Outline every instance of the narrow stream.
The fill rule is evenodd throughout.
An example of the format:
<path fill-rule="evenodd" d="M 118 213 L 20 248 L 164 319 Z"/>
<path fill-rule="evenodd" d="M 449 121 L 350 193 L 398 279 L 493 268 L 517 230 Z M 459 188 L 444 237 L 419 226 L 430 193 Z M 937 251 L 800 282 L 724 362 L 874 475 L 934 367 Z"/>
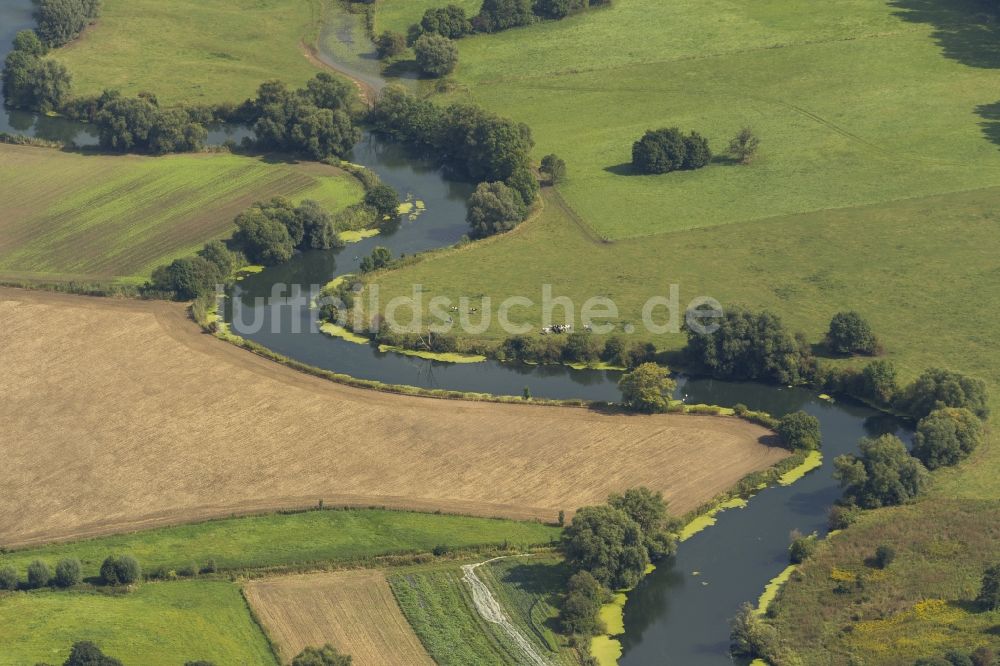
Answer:
<path fill-rule="evenodd" d="M 625 608 L 622 666 L 715 666 L 732 663 L 728 651 L 728 622 L 743 601 L 756 601 L 769 580 L 786 566 L 790 532 L 826 534 L 826 513 L 840 492 L 832 476 L 832 459 L 855 449 L 858 438 L 892 432 L 908 440 L 910 433 L 895 419 L 852 403 L 823 401 L 809 390 L 698 379 L 682 380 L 678 392 L 690 401 L 726 405 L 741 403 L 779 416 L 802 408 L 821 419 L 825 465 L 791 486 L 766 489 L 755 496 L 746 508 L 722 512 L 713 526 L 683 543 L 675 560 L 660 566 L 631 593 Z M 275 285 L 322 285 L 337 275 L 355 272 L 360 258 L 377 245 L 389 247 L 396 257 L 452 245 L 467 232 L 465 203 L 472 185 L 448 180 L 434 164 L 408 154 L 406 150 L 366 134 L 349 159 L 372 169 L 398 191 L 426 203 L 427 211 L 414 221 L 403 220 L 386 232 L 339 250 L 306 252 L 239 282 L 239 294 L 226 305 L 226 318 L 233 323 L 236 298 L 243 323 L 259 318 L 262 330 L 251 334 L 236 320 L 235 331 L 291 358 L 359 378 L 424 387 L 518 395 L 527 387 L 535 397 L 618 400 L 617 372 L 502 363 L 448 364 L 391 353 L 337 339 L 310 330 L 317 313 L 255 300 L 271 298 Z M 5 110 L 0 111 L 0 130 L 89 145 L 95 143 L 93 129 L 75 122 Z M 321 48 L 331 41 L 341 46 L 322 48 L 322 59 L 347 71 L 364 70 L 365 81 L 377 88 L 383 83 L 360 55 L 351 62 L 338 62 L 338 53 L 362 53 L 350 24 L 338 24 L 324 32 Z M 4 0 L 0 6 L 0 57 L 5 55 L 17 30 L 32 26 L 31 0 Z M 219 143 L 227 136 L 221 129 L 212 139 Z"/>

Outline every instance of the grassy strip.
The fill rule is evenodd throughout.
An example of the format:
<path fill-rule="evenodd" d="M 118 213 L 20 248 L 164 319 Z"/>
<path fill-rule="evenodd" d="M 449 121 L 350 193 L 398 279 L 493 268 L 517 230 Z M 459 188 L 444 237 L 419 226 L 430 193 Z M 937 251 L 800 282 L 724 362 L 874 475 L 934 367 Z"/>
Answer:
<path fill-rule="evenodd" d="M 60 558 L 73 557 L 80 559 L 85 577 L 97 576 L 101 562 L 109 553 L 132 553 L 149 573 L 158 568 L 177 571 L 190 566 L 197 571 L 211 560 L 219 571 L 307 567 L 333 563 L 364 563 L 383 556 L 425 553 L 439 546 L 457 549 L 491 548 L 499 544 L 513 544 L 525 547 L 549 543 L 558 538 L 558 528 L 531 522 L 374 509 L 357 510 L 329 510 L 274 514 L 217 520 L 16 551 L 0 555 L 0 566 L 13 566 L 23 576 L 28 563 L 39 558 L 53 567 Z"/>
<path fill-rule="evenodd" d="M 4 645 L 2 661 L 7 664 L 63 663 L 74 640 L 93 640 L 107 653 L 130 665 L 173 666 L 198 659 L 223 664 L 243 664 L 251 666 L 274 666 L 278 663 L 266 638 L 249 613 L 237 585 L 224 581 L 179 581 L 168 583 L 147 583 L 125 594 L 107 594 L 90 591 L 43 591 L 0 595 L 0 645 Z"/>

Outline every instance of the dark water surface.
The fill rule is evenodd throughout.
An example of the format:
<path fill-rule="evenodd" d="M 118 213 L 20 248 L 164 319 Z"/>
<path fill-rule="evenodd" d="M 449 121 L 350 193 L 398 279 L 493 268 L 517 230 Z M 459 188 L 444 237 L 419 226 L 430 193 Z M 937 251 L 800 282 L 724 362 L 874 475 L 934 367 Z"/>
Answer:
<path fill-rule="evenodd" d="M 682 380 L 677 393 L 690 401 L 731 406 L 739 402 L 778 416 L 802 408 L 821 419 L 825 465 L 791 486 L 766 489 L 753 498 L 747 507 L 719 513 L 716 524 L 683 543 L 675 560 L 661 565 L 631 593 L 625 610 L 622 666 L 714 666 L 732 663 L 728 653 L 728 622 L 743 601 L 756 601 L 769 580 L 786 566 L 790 532 L 825 534 L 827 510 L 840 493 L 832 477 L 832 458 L 855 449 L 858 438 L 890 432 L 909 438 L 901 423 L 867 408 L 847 403 L 822 401 L 808 390 L 708 380 Z M 355 148 L 351 160 L 371 168 L 398 191 L 426 203 L 427 211 L 414 221 L 402 220 L 393 229 L 340 250 L 308 252 L 243 280 L 226 308 L 227 320 L 233 321 L 233 301 L 238 300 L 242 322 L 261 321 L 263 330 L 250 334 L 234 323 L 235 331 L 291 358 L 363 379 L 432 388 L 520 395 L 526 386 L 535 397 L 617 401 L 617 372 L 502 363 L 448 364 L 390 353 L 309 331 L 317 318 L 314 309 L 254 304 L 256 298 L 270 299 L 274 285 L 322 285 L 337 275 L 356 272 L 359 260 L 378 244 L 390 248 L 395 257 L 452 245 L 466 233 L 465 203 L 472 186 L 447 179 L 431 162 L 410 155 L 401 148 L 367 135 Z M 97 142 L 92 127 L 60 119 L 0 109 L 0 130 L 89 145 Z M 30 0 L 0 0 L 0 57 L 5 56 L 16 31 L 33 26 Z M 240 127 L 213 131 L 211 141 L 238 140 L 247 132 Z M 324 49 L 323 58 L 335 63 L 339 48 Z M 350 36 L 347 28 L 324 32 L 325 42 L 332 34 Z M 365 80 L 379 87 L 368 72 Z"/>

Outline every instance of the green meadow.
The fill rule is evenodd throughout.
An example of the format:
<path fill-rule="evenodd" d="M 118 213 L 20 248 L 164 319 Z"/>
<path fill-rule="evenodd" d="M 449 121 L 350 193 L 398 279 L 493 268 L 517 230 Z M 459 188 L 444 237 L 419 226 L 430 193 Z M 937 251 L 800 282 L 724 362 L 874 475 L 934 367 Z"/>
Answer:
<path fill-rule="evenodd" d="M 570 178 L 559 188 L 573 208 L 603 237 L 618 239 L 835 208 L 859 206 L 1000 184 L 1000 152 L 983 130 L 998 96 L 993 84 L 1000 59 L 979 48 L 973 36 L 981 23 L 979 4 L 867 0 L 819 4 L 802 0 L 715 0 L 693 3 L 634 0 L 506 32 L 462 39 L 453 92 L 441 100 L 470 100 L 533 127 L 537 158 L 554 151 L 566 160 Z M 718 160 L 703 170 L 656 176 L 630 175 L 631 144 L 647 129 L 670 126 L 705 134 L 718 155 L 742 126 L 751 126 L 761 138 L 760 156 L 750 168 Z M 405 21 L 397 17 L 409 3 L 389 0 L 379 12 L 397 26 L 420 17 L 416 6 Z M 946 37 L 938 37 L 937 25 L 947 26 Z"/>
<path fill-rule="evenodd" d="M 180 581 L 167 583 L 147 583 L 126 594 L 117 595 L 86 591 L 43 591 L 0 596 L 0 665 L 11 666 L 40 663 L 63 663 L 73 642 L 86 639 L 97 643 L 105 654 L 121 659 L 127 666 L 177 666 L 187 661 L 206 660 L 221 666 L 274 666 L 277 662 L 264 635 L 251 616 L 238 586 L 233 583 L 218 581 Z"/>
<path fill-rule="evenodd" d="M 136 557 L 147 572 L 156 567 L 176 570 L 189 565 L 200 567 L 213 559 L 218 569 L 244 569 L 351 562 L 387 555 L 430 551 L 436 546 L 460 548 L 508 543 L 520 546 L 544 545 L 558 539 L 559 529 L 538 523 L 370 509 L 366 510 L 328 510 L 286 514 L 275 514 L 210 521 L 11 552 L 0 556 L 0 566 L 14 566 L 23 580 L 27 564 L 39 558 L 53 567 L 63 557 L 76 557 L 82 562 L 84 577 L 97 576 L 103 559 L 113 553 L 129 553 Z"/>
<path fill-rule="evenodd" d="M 143 282 L 156 266 L 196 251 L 207 241 L 232 235 L 234 216 L 255 200 L 281 195 L 297 201 L 313 199 L 332 211 L 360 201 L 364 190 L 354 177 L 325 165 L 219 153 L 188 154 L 157 157 L 89 155 L 34 147 L 0 145 L 0 198 L 7 214 L 0 218 L 0 277 L 17 278 L 112 280 L 127 282 Z"/>
<path fill-rule="evenodd" d="M 150 90 L 165 104 L 212 104 L 230 101 L 237 103 L 252 96 L 261 82 L 277 78 L 299 87 L 317 72 L 305 57 L 301 44 L 314 42 L 324 13 L 331 4 L 330 0 L 227 0 L 223 2 L 205 2 L 198 0 L 173 0 L 164 3 L 153 0 L 104 0 L 101 19 L 78 40 L 59 50 L 56 54 L 73 75 L 74 95 L 99 94 L 103 89 L 116 88 L 129 95 Z"/>

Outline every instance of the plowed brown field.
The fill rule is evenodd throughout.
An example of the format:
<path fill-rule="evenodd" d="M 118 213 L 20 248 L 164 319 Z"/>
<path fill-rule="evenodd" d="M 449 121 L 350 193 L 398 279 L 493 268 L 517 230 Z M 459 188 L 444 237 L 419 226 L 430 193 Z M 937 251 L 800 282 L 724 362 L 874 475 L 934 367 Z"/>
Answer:
<path fill-rule="evenodd" d="M 557 512 L 604 500 L 609 492 L 640 484 L 663 491 L 675 513 L 684 513 L 729 487 L 747 473 L 773 465 L 787 452 L 761 443 L 767 430 L 734 418 L 675 415 L 643 416 L 606 415 L 582 409 L 438 400 L 355 389 L 293 371 L 200 332 L 177 303 L 110 300 L 0 288 L 0 545 L 10 546 L 142 528 L 233 514 L 312 505 L 322 498 L 327 505 L 371 505 L 553 520 Z"/>
<path fill-rule="evenodd" d="M 305 647 L 329 643 L 353 658 L 352 664 L 359 666 L 430 666 L 434 664 L 402 614 L 382 572 L 372 569 L 293 576 L 247 582 L 244 588 L 245 596 L 268 634 L 277 645 L 284 663 L 289 661 Z"/>

